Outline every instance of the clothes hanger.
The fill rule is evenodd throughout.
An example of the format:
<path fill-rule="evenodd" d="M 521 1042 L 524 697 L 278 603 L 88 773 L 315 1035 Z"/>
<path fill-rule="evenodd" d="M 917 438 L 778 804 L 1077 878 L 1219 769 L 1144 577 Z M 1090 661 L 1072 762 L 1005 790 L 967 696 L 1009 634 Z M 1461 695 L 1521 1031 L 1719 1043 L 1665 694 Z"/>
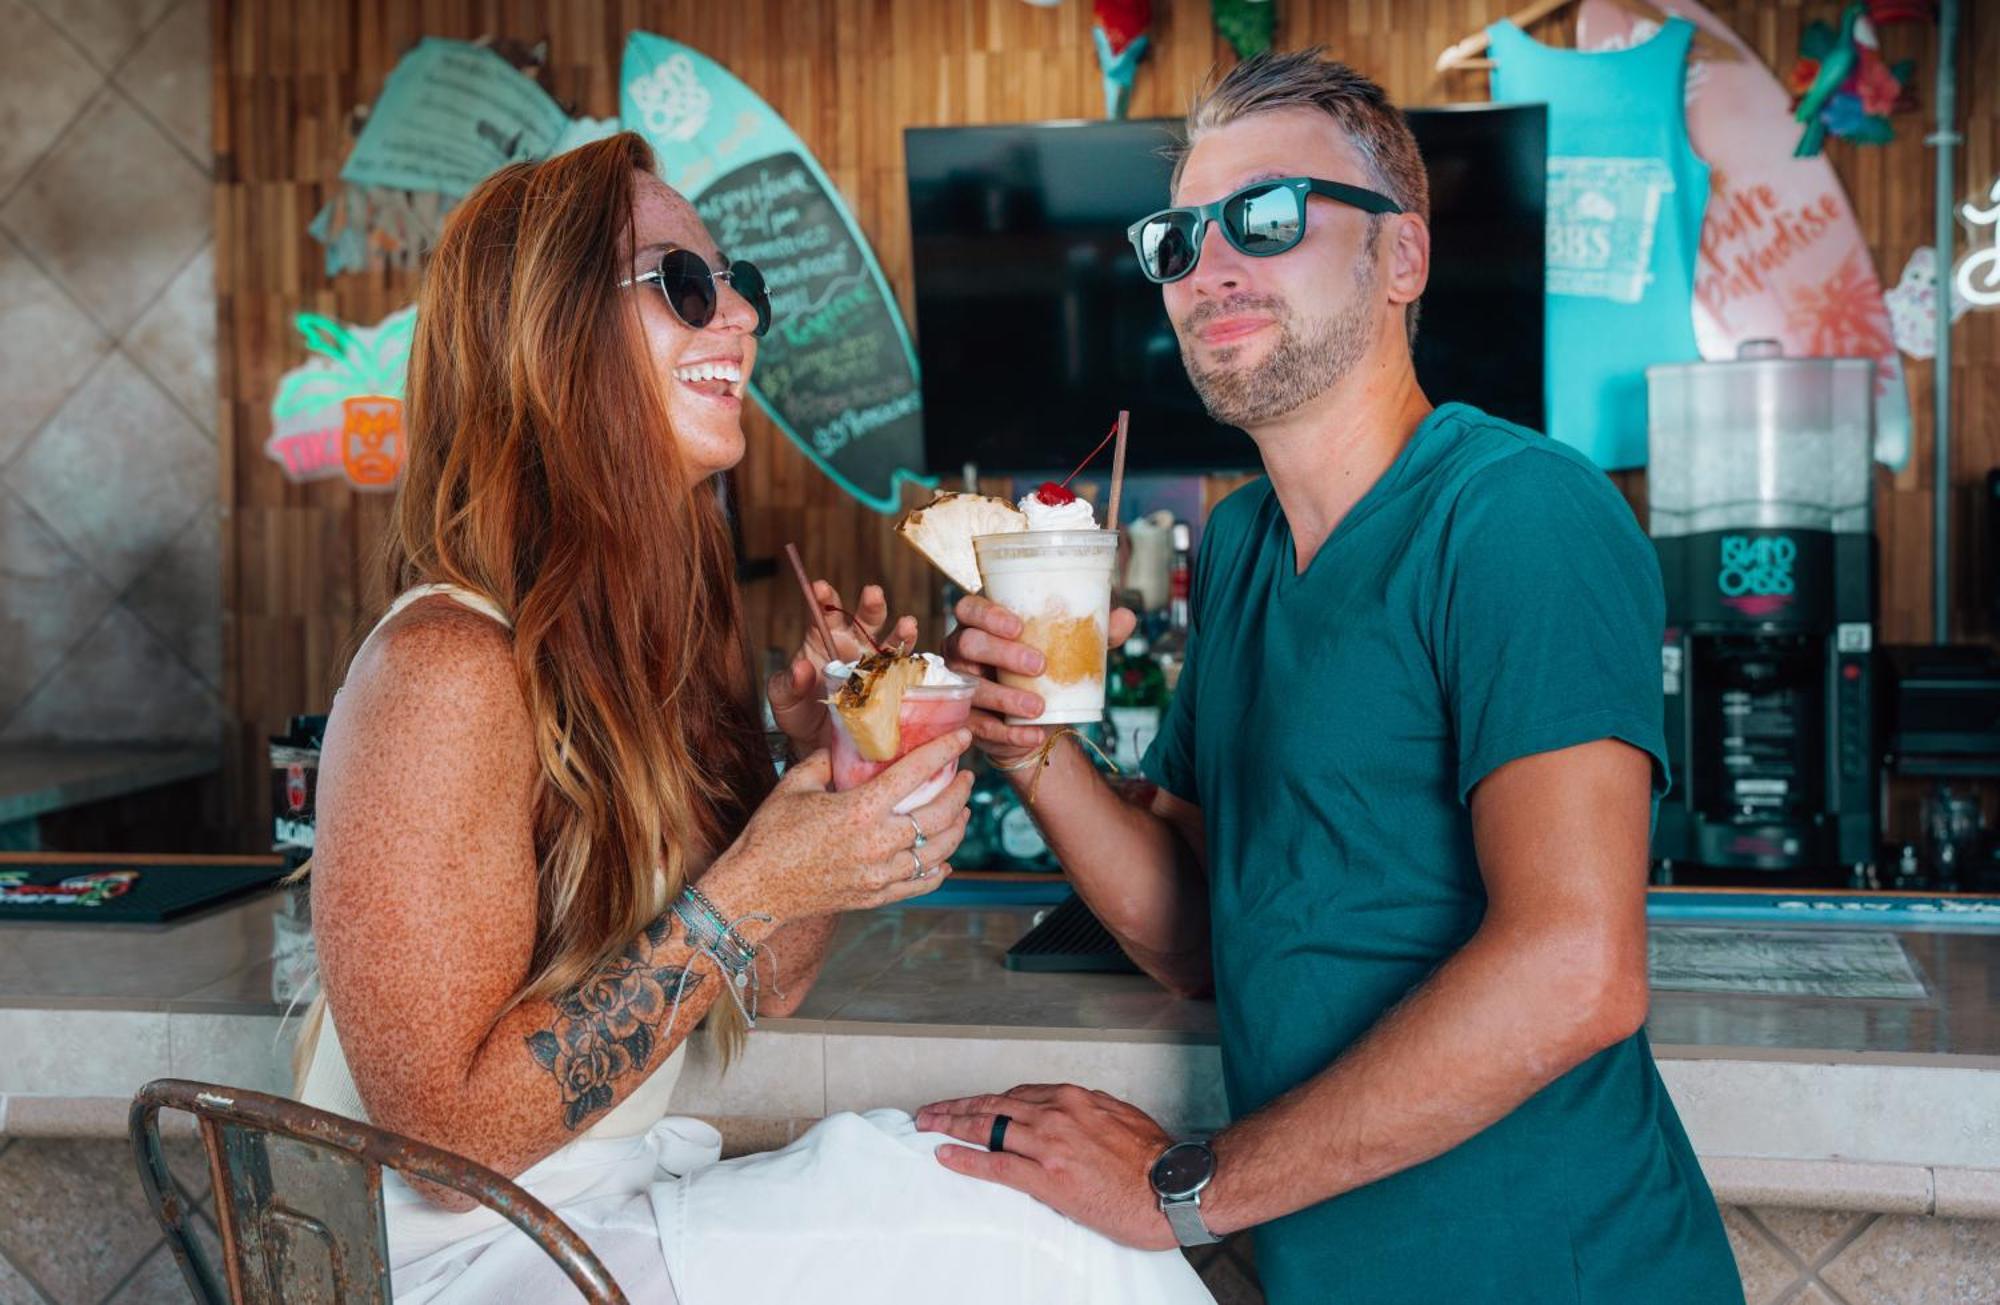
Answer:
<path fill-rule="evenodd" d="M 1475 57 L 1487 51 L 1491 38 L 1483 28 L 1444 50 L 1436 60 L 1435 71 L 1439 73 L 1455 70 L 1492 69 L 1494 61 Z M 1697 25 L 1689 56 L 1691 61 L 1734 62 L 1742 58 L 1735 48 Z M 1537 0 L 1506 19 L 1515 25 L 1524 28 L 1577 4 L 1580 0 Z M 1645 0 L 1606 0 L 1624 13 L 1664 24 L 1671 15 Z"/>

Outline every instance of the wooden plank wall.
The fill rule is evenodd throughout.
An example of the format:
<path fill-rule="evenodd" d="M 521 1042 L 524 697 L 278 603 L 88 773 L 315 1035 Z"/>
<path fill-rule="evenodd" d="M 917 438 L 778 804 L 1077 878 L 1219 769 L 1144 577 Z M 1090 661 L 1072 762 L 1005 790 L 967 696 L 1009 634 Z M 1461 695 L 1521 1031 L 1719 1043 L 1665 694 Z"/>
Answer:
<path fill-rule="evenodd" d="M 329 195 L 348 144 L 348 113 L 376 96 L 397 57 L 421 36 L 550 38 L 553 89 L 581 112 L 615 115 L 618 61 L 626 32 L 646 28 L 690 43 L 730 67 L 792 123 L 844 191 L 908 310 L 911 288 L 900 131 L 906 126 L 1100 116 L 1101 99 L 1084 0 L 1045 10 L 1016 0 L 629 0 L 218 0 L 214 7 L 218 258 L 226 541 L 224 593 L 228 704 L 232 722 L 232 804 L 250 846 L 266 828 L 262 740 L 294 712 L 325 709 L 357 630 L 387 602 L 372 562 L 388 502 L 335 485 L 291 486 L 261 453 L 275 381 L 304 357 L 288 319 L 302 308 L 369 323 L 413 298 L 414 278 L 394 272 L 327 279 L 305 225 Z M 760 415 L 753 413 L 743 482 L 749 551 L 765 557 L 796 539 L 816 568 L 846 587 L 880 578 L 900 606 L 934 619 L 930 577 L 889 537 L 888 522 L 837 493 Z M 1431 75 L 1438 50 L 1520 5 L 1520 0 L 1279 0 L 1281 46 L 1323 42 L 1410 104 L 1486 99 L 1484 72 Z M 2000 459 L 2000 313 L 1985 313 L 1960 330 L 1956 363 L 1956 605 L 1962 634 L 1987 634 L 1984 595 L 1994 580 L 1971 535 L 1982 474 Z M 1911 249 L 1930 240 L 1931 166 L 1923 115 L 1904 115 L 1888 148 L 1830 147 L 1887 280 L 1893 283 Z M 1926 639 L 1930 628 L 1930 378 L 1927 364 L 1910 365 L 1918 450 L 1905 473 L 1880 478 L 1886 638 Z M 1202 76 L 1231 57 L 1210 29 L 1208 0 L 1158 0 L 1153 55 L 1141 73 L 1131 109 L 1135 116 L 1178 114 Z M 2000 3 L 1967 2 L 1961 77 L 1966 188 L 1986 182 L 2000 166 Z M 1780 72 L 1790 67 L 1803 25 L 1839 13 L 1835 0 L 1715 3 Z M 789 645 L 798 635 L 797 598 L 782 584 L 750 586 L 751 624 L 759 645 Z M 1886 55 L 1916 57 L 1926 104 L 1933 82 L 1929 27 L 1887 28 Z M 1542 40 L 1566 45 L 1572 20 L 1560 16 L 1533 29 Z M 1641 503 L 1644 477 L 1626 476 L 1626 492 Z"/>

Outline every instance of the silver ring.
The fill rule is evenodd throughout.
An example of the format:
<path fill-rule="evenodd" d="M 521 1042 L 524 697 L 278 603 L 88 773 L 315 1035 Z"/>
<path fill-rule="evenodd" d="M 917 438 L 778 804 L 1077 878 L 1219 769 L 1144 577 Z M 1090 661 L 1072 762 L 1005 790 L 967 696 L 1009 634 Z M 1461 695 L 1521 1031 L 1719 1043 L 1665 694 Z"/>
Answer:
<path fill-rule="evenodd" d="M 929 841 L 916 817 L 913 813 L 904 813 L 911 824 L 914 832 L 914 839 L 912 850 L 922 849 Z"/>
<path fill-rule="evenodd" d="M 913 874 L 909 877 L 911 881 L 920 881 L 927 877 L 928 871 L 916 849 L 906 849 L 912 857 L 915 868 Z"/>

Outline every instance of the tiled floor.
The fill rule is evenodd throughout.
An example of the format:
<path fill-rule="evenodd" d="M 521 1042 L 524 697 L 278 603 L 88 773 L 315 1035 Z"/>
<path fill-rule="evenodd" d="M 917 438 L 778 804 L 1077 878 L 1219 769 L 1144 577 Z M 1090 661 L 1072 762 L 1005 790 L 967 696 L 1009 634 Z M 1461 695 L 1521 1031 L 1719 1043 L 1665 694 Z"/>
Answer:
<path fill-rule="evenodd" d="M 185 1302 L 190 1298 L 141 1190 L 130 1149 L 123 1141 L 39 1139 L 17 1139 L 0 1144 L 0 1305 L 138 1305 L 142 1302 Z M 213 1247 L 216 1243 L 207 1197 L 207 1173 L 195 1142 L 168 1143 L 171 1168 L 197 1206 L 198 1233 Z"/>

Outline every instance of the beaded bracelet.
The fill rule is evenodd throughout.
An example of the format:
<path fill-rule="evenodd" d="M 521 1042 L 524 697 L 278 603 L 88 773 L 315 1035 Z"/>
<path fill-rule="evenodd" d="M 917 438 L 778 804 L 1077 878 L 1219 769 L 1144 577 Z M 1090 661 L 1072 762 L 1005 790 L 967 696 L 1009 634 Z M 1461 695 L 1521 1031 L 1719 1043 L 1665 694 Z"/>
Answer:
<path fill-rule="evenodd" d="M 761 982 L 756 960 L 768 950 L 748 943 L 735 926 L 747 920 L 770 921 L 773 917 L 763 913 L 748 914 L 733 922 L 727 921 L 708 899 L 691 885 L 687 885 L 670 909 L 686 930 L 691 947 L 711 960 L 726 979 L 725 988 L 750 1027 L 754 1029 Z M 747 990 L 749 997 L 747 1005 L 742 994 Z M 775 957 L 773 983 L 776 990 Z"/>
<path fill-rule="evenodd" d="M 743 953 L 753 953 L 756 949 L 735 929 L 735 922 L 726 922 L 724 916 L 711 900 L 691 883 L 684 886 L 684 894 L 692 899 L 695 904 L 709 916 L 717 929 Z M 757 914 L 742 918 L 768 921 L 770 916 Z"/>

